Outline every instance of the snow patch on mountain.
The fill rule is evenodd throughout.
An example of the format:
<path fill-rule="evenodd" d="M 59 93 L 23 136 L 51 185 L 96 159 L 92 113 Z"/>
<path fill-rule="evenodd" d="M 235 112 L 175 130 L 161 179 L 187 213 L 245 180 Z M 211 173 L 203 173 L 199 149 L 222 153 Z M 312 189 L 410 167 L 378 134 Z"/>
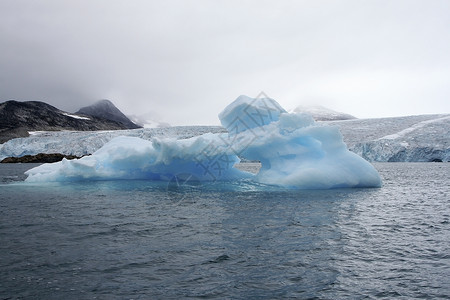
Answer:
<path fill-rule="evenodd" d="M 71 114 L 66 112 L 62 112 L 63 115 L 76 119 L 85 120 L 90 120 L 90 118 L 84 116 L 74 115 L 76 114 Z"/>

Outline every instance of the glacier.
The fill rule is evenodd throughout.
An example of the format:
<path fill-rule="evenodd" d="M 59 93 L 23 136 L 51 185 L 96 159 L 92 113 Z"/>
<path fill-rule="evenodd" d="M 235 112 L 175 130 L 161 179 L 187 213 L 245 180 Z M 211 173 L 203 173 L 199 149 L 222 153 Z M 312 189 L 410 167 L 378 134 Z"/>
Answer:
<path fill-rule="evenodd" d="M 275 100 L 268 98 L 252 98 L 245 96 L 240 96 L 219 114 L 219 119 L 228 132 L 207 133 L 187 138 L 165 137 L 154 137 L 150 140 L 134 136 L 124 136 L 114 137 L 91 155 L 75 160 L 64 160 L 57 163 L 41 165 L 28 171 L 26 182 L 129 179 L 170 180 L 175 176 L 194 178 L 200 181 L 225 181 L 246 179 L 265 184 L 302 189 L 324 189 L 348 187 L 381 187 L 381 179 L 375 168 L 364 159 L 348 150 L 337 127 L 315 122 L 310 115 L 299 113 L 287 113 Z M 242 158 L 261 161 L 261 167 L 259 173 L 255 175 L 235 168 Z"/>
<path fill-rule="evenodd" d="M 356 153 L 365 159 L 372 162 L 430 162 L 435 161 L 450 162 L 450 114 L 439 114 L 437 115 L 424 115 L 386 118 L 364 119 L 360 119 L 341 121 L 334 121 L 326 122 L 326 124 L 338 126 L 344 137 L 344 140 L 351 151 Z"/>
<path fill-rule="evenodd" d="M 67 155 L 73 155 L 79 157 L 92 154 L 114 138 L 122 136 L 138 137 L 142 139 L 149 140 L 156 138 L 169 138 L 184 139 L 210 132 L 214 133 L 227 132 L 222 126 L 176 126 L 178 127 L 136 129 L 126 130 L 92 131 L 44 131 L 30 132 L 30 137 L 12 139 L 0 146 L 0 160 L 9 157 L 21 157 L 27 155 L 35 155 L 39 153 L 59 153 Z"/>
<path fill-rule="evenodd" d="M 440 114 L 442 115 L 424 115 L 399 117 L 317 122 L 338 127 L 349 150 L 371 162 L 415 162 L 450 161 L 450 115 Z M 9 157 L 20 157 L 26 155 L 35 155 L 39 153 L 59 153 L 67 155 L 83 156 L 92 154 L 112 139 L 119 136 L 132 136 L 151 141 L 155 138 L 168 138 L 185 139 L 207 133 L 223 133 L 228 131 L 220 126 L 178 126 L 163 128 L 147 128 L 128 130 L 98 131 L 52 131 L 32 132 L 28 138 L 17 138 L 0 145 L 0 160 Z"/>

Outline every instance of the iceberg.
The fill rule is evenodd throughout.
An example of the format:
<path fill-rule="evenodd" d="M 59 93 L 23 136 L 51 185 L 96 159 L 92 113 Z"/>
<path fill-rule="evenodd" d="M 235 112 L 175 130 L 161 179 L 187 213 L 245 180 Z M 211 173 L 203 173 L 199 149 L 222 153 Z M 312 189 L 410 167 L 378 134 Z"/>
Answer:
<path fill-rule="evenodd" d="M 91 155 L 75 160 L 64 160 L 57 163 L 41 165 L 26 172 L 28 182 L 132 179 L 163 180 L 169 181 L 175 178 L 194 178 L 199 181 L 233 181 L 245 179 L 265 184 L 300 189 L 323 189 L 353 187 L 381 187 L 381 180 L 379 174 L 371 164 L 359 156 L 349 151 L 337 127 L 316 123 L 310 115 L 299 113 L 288 113 L 274 100 L 267 97 L 253 98 L 241 95 L 218 115 L 223 126 L 228 130 L 224 133 L 207 133 L 186 139 L 164 138 L 155 138 L 150 141 L 135 137 L 120 136 L 112 139 Z M 258 174 L 253 174 L 239 170 L 235 166 L 242 158 L 261 161 L 261 168 Z"/>

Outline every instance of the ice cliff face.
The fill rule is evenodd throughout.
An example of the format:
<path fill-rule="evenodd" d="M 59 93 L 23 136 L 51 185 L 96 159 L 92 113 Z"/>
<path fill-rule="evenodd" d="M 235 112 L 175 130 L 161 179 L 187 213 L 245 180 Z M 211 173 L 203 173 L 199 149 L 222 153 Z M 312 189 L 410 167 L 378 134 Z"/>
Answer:
<path fill-rule="evenodd" d="M 422 115 L 416 116 L 390 118 L 355 120 L 335 122 L 327 122 L 339 127 L 350 150 L 370 161 L 387 162 L 420 162 L 443 161 L 450 161 L 450 115 Z"/>

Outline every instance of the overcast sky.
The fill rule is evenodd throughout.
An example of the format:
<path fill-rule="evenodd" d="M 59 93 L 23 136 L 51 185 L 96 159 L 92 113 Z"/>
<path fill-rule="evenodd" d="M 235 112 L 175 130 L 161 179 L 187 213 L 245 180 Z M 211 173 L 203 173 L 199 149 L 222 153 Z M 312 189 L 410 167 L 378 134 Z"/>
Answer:
<path fill-rule="evenodd" d="M 163 120 L 175 125 L 218 124 L 217 114 L 229 103 L 242 94 L 255 97 L 262 91 L 289 110 L 299 105 L 318 104 L 363 118 L 431 113 L 450 113 L 450 0 L 425 0 L 281 1 L 185 0 L 181 1 L 79 0 L 68 1 L 0 0 L 0 102 L 8 100 L 41 100 L 71 112 L 101 99 L 109 99 L 126 114 L 158 113 Z"/>

